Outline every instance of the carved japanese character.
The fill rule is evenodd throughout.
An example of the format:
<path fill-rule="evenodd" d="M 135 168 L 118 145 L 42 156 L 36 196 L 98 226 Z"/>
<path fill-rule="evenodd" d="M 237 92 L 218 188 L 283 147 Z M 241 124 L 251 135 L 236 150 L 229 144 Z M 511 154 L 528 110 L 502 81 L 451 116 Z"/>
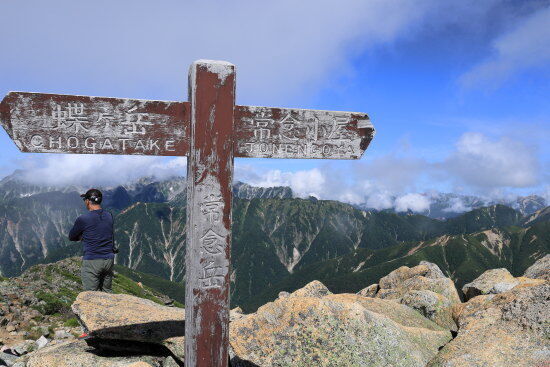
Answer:
<path fill-rule="evenodd" d="M 147 113 L 141 113 L 133 112 L 137 110 L 137 107 L 134 107 L 128 111 L 125 116 L 125 120 L 121 123 L 130 127 L 124 129 L 124 134 L 129 135 L 133 135 L 137 134 L 141 135 L 145 135 L 146 131 L 145 126 L 150 126 L 154 124 L 146 119 L 150 118 Z"/>
<path fill-rule="evenodd" d="M 281 138 L 294 141 L 300 139 L 296 135 L 298 131 L 297 128 L 300 123 L 301 122 L 292 117 L 290 113 L 278 122 L 281 124 L 280 133 Z"/>
<path fill-rule="evenodd" d="M 55 109 L 52 112 L 52 120 L 54 124 L 53 129 L 69 129 L 73 127 L 78 134 L 80 128 L 85 131 L 89 131 L 89 129 L 82 124 L 89 122 L 85 114 L 84 109 L 84 105 L 81 103 L 68 103 L 68 106 L 63 109 L 61 105 L 56 105 Z"/>
<path fill-rule="evenodd" d="M 209 229 L 200 239 L 201 247 L 207 252 L 211 254 L 218 254 L 222 253 L 224 247 L 225 241 L 224 237 L 217 234 L 213 229 Z"/>
<path fill-rule="evenodd" d="M 253 119 L 249 119 L 249 123 L 253 126 L 254 137 L 259 141 L 263 141 L 269 139 L 271 136 L 271 128 L 275 120 L 267 116 L 269 115 L 264 112 L 257 117 Z"/>
<path fill-rule="evenodd" d="M 219 288 L 223 286 L 225 277 L 224 276 L 224 270 L 222 266 L 216 265 L 213 257 L 212 257 L 201 260 L 202 273 L 199 279 L 201 288 Z"/>
<path fill-rule="evenodd" d="M 220 211 L 223 207 L 223 202 L 220 197 L 213 194 L 210 194 L 204 198 L 204 201 L 200 204 L 201 210 L 204 215 L 208 216 L 208 221 L 213 222 L 219 222 L 221 215 Z"/>
<path fill-rule="evenodd" d="M 346 132 L 344 128 L 349 122 L 349 118 L 346 116 L 336 116 L 333 120 L 331 125 L 325 126 L 326 139 L 337 140 L 346 139 Z"/>
<path fill-rule="evenodd" d="M 99 113 L 98 120 L 94 123 L 99 124 L 104 124 L 104 130 L 111 130 L 113 129 L 111 125 L 115 118 L 113 114 L 109 112 L 101 112 L 103 113 Z"/>

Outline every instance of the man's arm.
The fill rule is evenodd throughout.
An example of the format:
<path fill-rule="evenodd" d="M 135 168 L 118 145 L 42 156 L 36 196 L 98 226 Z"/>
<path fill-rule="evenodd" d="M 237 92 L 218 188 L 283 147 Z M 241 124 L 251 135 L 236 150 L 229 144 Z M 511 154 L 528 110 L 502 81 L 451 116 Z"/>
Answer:
<path fill-rule="evenodd" d="M 80 241 L 84 229 L 83 222 L 81 218 L 82 217 L 78 217 L 69 233 L 69 240 L 72 241 Z"/>

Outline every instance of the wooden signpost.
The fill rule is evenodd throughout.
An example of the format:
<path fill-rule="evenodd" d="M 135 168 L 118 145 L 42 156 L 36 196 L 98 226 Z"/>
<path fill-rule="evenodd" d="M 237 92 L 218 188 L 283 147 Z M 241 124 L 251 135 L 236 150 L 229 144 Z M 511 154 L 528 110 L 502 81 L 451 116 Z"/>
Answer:
<path fill-rule="evenodd" d="M 22 152 L 53 153 L 152 155 L 167 156 L 188 156 L 188 162 L 185 330 L 185 367 L 226 367 L 228 362 L 231 219 L 233 165 L 234 157 L 279 158 L 360 159 L 374 135 L 374 129 L 367 115 L 362 113 L 339 112 L 235 105 L 235 66 L 221 61 L 198 60 L 191 65 L 189 75 L 189 102 L 171 102 L 16 92 L 11 92 L 0 102 L 0 121 L 11 138 Z"/>

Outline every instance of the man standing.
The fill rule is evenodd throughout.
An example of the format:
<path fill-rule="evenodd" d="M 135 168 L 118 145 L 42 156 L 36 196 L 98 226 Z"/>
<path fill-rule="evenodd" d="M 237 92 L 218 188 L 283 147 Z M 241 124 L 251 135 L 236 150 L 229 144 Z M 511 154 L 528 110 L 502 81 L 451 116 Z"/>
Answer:
<path fill-rule="evenodd" d="M 102 194 L 98 189 L 90 189 L 86 193 L 81 195 L 86 205 L 88 213 L 82 215 L 77 218 L 69 234 L 69 240 L 74 241 L 82 241 L 84 252 L 81 273 L 82 283 L 85 291 L 99 291 L 112 292 L 112 286 L 114 259 L 113 226 L 113 221 L 112 214 L 101 208 Z"/>

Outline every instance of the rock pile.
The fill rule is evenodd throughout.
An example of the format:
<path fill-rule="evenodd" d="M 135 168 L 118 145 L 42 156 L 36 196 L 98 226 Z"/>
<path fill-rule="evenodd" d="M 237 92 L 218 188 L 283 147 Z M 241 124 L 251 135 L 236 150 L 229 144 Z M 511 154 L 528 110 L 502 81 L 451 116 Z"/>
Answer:
<path fill-rule="evenodd" d="M 80 288 L 80 280 L 75 276 L 70 277 L 60 274 L 61 271 L 71 275 L 71 270 L 77 271 L 77 265 L 70 259 L 62 261 L 60 266 L 38 265 L 27 271 L 19 277 L 0 281 L 0 345 L 18 345 L 26 339 L 31 339 L 35 340 L 43 336 L 49 339 L 63 339 L 72 338 L 80 332 L 77 321 L 67 322 L 73 315 L 69 315 L 72 296 L 76 297 L 78 293 L 72 290 Z"/>
<path fill-rule="evenodd" d="M 333 294 L 320 282 L 314 281 L 292 293 L 281 292 L 278 299 L 261 307 L 254 313 L 244 315 L 240 309 L 231 310 L 230 339 L 230 358 L 232 367 L 310 366 L 331 367 L 459 367 L 519 367 L 548 366 L 550 362 L 550 283 L 544 279 L 549 269 L 537 271 L 541 279 L 515 277 L 500 268 L 488 271 L 463 288 L 470 292 L 467 302 L 462 303 L 454 285 L 435 264 L 423 262 L 416 266 L 397 269 L 357 294 Z M 183 367 L 184 353 L 184 309 L 158 305 L 151 301 L 127 295 L 92 292 L 81 292 L 71 307 L 90 337 L 86 340 L 64 339 L 49 340 L 45 337 L 5 350 L 0 364 L 18 367 L 77 367 L 82 366 L 115 367 Z"/>
<path fill-rule="evenodd" d="M 542 367 L 550 365 L 550 343 L 548 337 L 550 333 L 550 284 L 546 281 L 538 283 L 531 283 L 521 284 L 508 291 L 497 294 L 481 295 L 473 298 L 466 303 L 456 307 L 454 316 L 457 321 L 459 328 L 457 337 L 443 348 L 439 354 L 429 363 L 428 367 L 468 366 L 477 367 L 485 366 L 500 367 L 510 366 L 521 367 Z"/>
<path fill-rule="evenodd" d="M 528 268 L 524 274 L 524 277 L 535 279 L 539 279 L 550 280 L 550 254 L 547 254 L 546 256 L 536 261 L 532 266 Z"/>
<path fill-rule="evenodd" d="M 232 360 L 238 367 L 243 360 L 255 366 L 390 366 L 416 367 L 425 366 L 427 362 L 437 354 L 439 348 L 446 344 L 451 338 L 451 333 L 421 315 L 410 308 L 387 300 L 369 298 L 351 294 L 331 294 L 320 282 L 312 282 L 304 288 L 259 308 L 256 313 L 246 315 L 232 323 L 230 329 L 230 341 L 232 349 Z"/>
<path fill-rule="evenodd" d="M 444 275 L 437 265 L 428 262 L 422 261 L 419 265 L 411 268 L 403 266 L 393 271 L 386 276 L 380 279 L 379 284 L 374 284 L 358 292 L 359 295 L 384 299 L 393 300 L 410 307 L 418 311 L 424 316 L 445 328 L 454 331 L 458 330 L 452 318 L 451 306 L 460 303 L 460 299 L 455 286 L 452 280 Z"/>

